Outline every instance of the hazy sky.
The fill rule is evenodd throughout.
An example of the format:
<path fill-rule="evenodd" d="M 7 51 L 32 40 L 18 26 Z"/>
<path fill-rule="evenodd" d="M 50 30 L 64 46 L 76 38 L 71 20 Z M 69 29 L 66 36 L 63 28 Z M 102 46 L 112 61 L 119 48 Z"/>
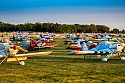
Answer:
<path fill-rule="evenodd" d="M 116 28 L 122 30 L 120 29 L 125 29 L 125 0 L 0 0 L 0 21 L 4 22 L 17 24 L 21 23 L 32 22 L 32 23 L 39 22 L 49 22 L 58 23 L 75 24 L 96 24 L 105 25 L 111 28 L 111 29 Z"/>

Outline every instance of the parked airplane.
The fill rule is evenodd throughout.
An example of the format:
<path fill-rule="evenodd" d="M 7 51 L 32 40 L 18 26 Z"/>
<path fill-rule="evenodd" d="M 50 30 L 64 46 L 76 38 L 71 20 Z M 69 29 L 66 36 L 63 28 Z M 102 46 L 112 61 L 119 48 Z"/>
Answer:
<path fill-rule="evenodd" d="M 68 37 L 69 38 L 71 39 L 69 39 L 64 41 L 64 44 L 77 44 L 77 40 L 79 39 L 79 35 L 75 34 L 74 35 L 72 34 L 73 35 L 69 34 Z"/>
<path fill-rule="evenodd" d="M 46 39 L 44 42 L 44 40 L 40 40 L 36 41 L 32 40 L 28 41 L 30 40 L 26 40 L 22 43 L 21 47 L 25 49 L 30 50 L 30 48 L 38 49 L 36 48 L 40 49 L 41 47 L 41 49 L 46 48 L 51 48 L 57 46 L 57 44 L 54 44 L 46 43 Z"/>
<path fill-rule="evenodd" d="M 97 44 L 98 43 L 94 43 L 91 41 L 87 41 L 83 39 L 79 38 L 77 41 L 77 44 L 73 44 L 69 46 L 71 47 L 67 47 L 67 49 L 73 49 L 81 51 L 82 49 L 81 41 L 82 42 L 86 42 L 86 44 L 88 47 L 88 49 L 94 48 Z"/>
<path fill-rule="evenodd" d="M 96 41 L 97 40 L 111 40 L 113 38 L 111 37 L 105 33 L 101 34 L 98 34 L 94 37 Z"/>
<path fill-rule="evenodd" d="M 15 40 L 22 41 L 25 36 L 26 35 L 16 35 L 14 36 L 13 34 L 13 40 Z"/>
<path fill-rule="evenodd" d="M 87 56 L 85 55 L 106 55 L 110 54 L 107 58 L 104 58 L 101 60 L 106 61 L 112 56 L 112 54 L 117 53 L 118 53 L 118 54 L 121 60 L 122 59 L 124 58 L 120 56 L 120 54 L 125 45 L 122 43 L 111 44 L 109 41 L 103 41 L 99 43 L 96 47 L 89 50 L 85 42 L 83 42 L 82 47 L 83 50 L 81 51 L 73 51 L 68 54 L 70 55 L 75 54 Z"/>
<path fill-rule="evenodd" d="M 21 60 L 25 60 L 28 58 L 26 57 L 39 56 L 44 56 L 48 55 L 52 53 L 52 51 L 44 52 L 30 53 L 22 54 L 18 54 L 16 53 L 20 50 L 11 48 L 8 46 L 4 46 L 4 44 L 0 44 L 0 59 L 3 59 L 0 64 L 2 64 L 7 58 L 7 61 L 16 61 L 20 62 L 18 63 L 22 65 L 20 61 Z M 23 61 L 23 63 L 24 63 L 24 62 Z"/>

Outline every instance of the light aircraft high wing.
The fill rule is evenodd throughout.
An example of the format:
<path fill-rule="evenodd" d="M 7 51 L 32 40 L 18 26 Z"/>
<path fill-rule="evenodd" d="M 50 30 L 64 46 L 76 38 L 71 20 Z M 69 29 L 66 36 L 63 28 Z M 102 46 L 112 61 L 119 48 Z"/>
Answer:
<path fill-rule="evenodd" d="M 82 51 L 73 51 L 68 54 L 70 55 L 74 54 L 81 55 L 86 55 L 84 56 L 89 55 L 106 55 L 111 54 L 106 58 L 101 59 L 104 61 L 108 61 L 106 60 L 112 56 L 112 54 L 117 53 L 118 53 L 118 54 L 121 60 L 122 56 L 121 58 L 120 54 L 125 45 L 121 43 L 112 44 L 108 41 L 103 41 L 99 43 L 96 47 L 89 50 L 88 49 L 88 48 L 85 42 L 83 42 L 82 47 Z"/>
<path fill-rule="evenodd" d="M 11 48 L 8 47 L 10 46 L 6 46 L 4 47 L 1 43 L 0 48 L 0 59 L 2 59 L 1 63 L 0 64 L 2 64 L 7 58 L 7 61 L 16 61 L 20 62 L 18 63 L 21 64 L 20 61 L 21 60 L 25 60 L 28 58 L 26 57 L 40 56 L 46 56 L 52 53 L 52 51 L 42 52 L 32 53 L 18 54 L 16 53 L 20 50 L 17 49 L 15 50 Z M 2 50 L 1 51 L 1 49 L 2 49 Z"/>
<path fill-rule="evenodd" d="M 75 49 L 81 51 L 83 49 L 81 43 L 82 42 L 86 42 L 86 44 L 88 48 L 89 49 L 94 48 L 97 44 L 98 43 L 94 43 L 91 41 L 87 41 L 83 39 L 81 39 L 81 38 L 77 40 L 77 44 L 73 44 L 69 46 L 71 47 L 67 47 L 67 49 Z"/>

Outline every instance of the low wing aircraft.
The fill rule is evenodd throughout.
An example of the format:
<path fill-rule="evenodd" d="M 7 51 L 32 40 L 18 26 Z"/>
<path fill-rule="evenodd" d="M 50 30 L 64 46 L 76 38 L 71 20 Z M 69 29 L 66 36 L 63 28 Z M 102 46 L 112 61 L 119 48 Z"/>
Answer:
<path fill-rule="evenodd" d="M 30 47 L 36 48 L 37 49 L 50 48 L 57 46 L 57 44 L 51 44 L 44 42 L 44 43 L 41 41 L 35 42 L 27 40 L 25 41 L 24 41 L 20 47 L 25 49 L 29 50 Z"/>
<path fill-rule="evenodd" d="M 25 35 L 16 35 L 14 36 L 13 34 L 13 40 L 22 41 L 25 37 Z"/>
<path fill-rule="evenodd" d="M 1 44 L 0 47 L 1 48 L 0 51 L 0 59 L 3 59 L 0 64 L 2 64 L 7 58 L 7 61 L 18 61 L 20 65 L 21 64 L 22 65 L 20 61 L 21 60 L 25 60 L 28 58 L 26 57 L 40 56 L 46 56 L 52 53 L 52 51 L 43 52 L 31 53 L 22 54 L 18 54 L 16 53 L 20 50 L 17 49 L 15 50 L 11 48 L 8 47 L 10 46 L 7 46 L 3 47 L 5 46 Z"/>
<path fill-rule="evenodd" d="M 95 38 L 95 40 L 109 40 L 113 38 L 111 37 L 105 33 L 101 34 L 97 34 Z"/>
<path fill-rule="evenodd" d="M 91 41 L 86 41 L 83 39 L 78 39 L 77 42 L 77 44 L 73 44 L 69 47 L 66 48 L 69 49 L 73 49 L 81 51 L 82 49 L 81 41 L 82 42 L 86 42 L 86 44 L 88 47 L 88 49 L 94 48 L 97 44 L 98 43 L 94 43 Z"/>
<path fill-rule="evenodd" d="M 101 60 L 106 61 L 113 55 L 111 54 L 118 53 L 119 57 L 121 58 L 119 59 L 124 58 L 120 56 L 120 54 L 125 45 L 121 43 L 111 44 L 111 43 L 107 41 L 103 41 L 99 43 L 96 47 L 89 50 L 88 49 L 88 48 L 85 42 L 83 42 L 82 47 L 82 51 L 73 51 L 68 54 L 70 55 L 75 54 L 82 55 L 86 55 L 84 56 L 89 55 L 106 55 L 110 54 L 107 58 L 104 58 Z"/>

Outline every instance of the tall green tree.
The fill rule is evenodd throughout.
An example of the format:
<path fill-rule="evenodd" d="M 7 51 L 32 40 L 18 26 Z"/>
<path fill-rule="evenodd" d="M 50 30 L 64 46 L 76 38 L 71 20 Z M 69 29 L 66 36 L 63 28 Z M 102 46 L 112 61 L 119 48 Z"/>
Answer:
<path fill-rule="evenodd" d="M 116 29 L 111 30 L 111 33 L 119 33 L 120 31 L 119 30 L 115 28 Z"/>

